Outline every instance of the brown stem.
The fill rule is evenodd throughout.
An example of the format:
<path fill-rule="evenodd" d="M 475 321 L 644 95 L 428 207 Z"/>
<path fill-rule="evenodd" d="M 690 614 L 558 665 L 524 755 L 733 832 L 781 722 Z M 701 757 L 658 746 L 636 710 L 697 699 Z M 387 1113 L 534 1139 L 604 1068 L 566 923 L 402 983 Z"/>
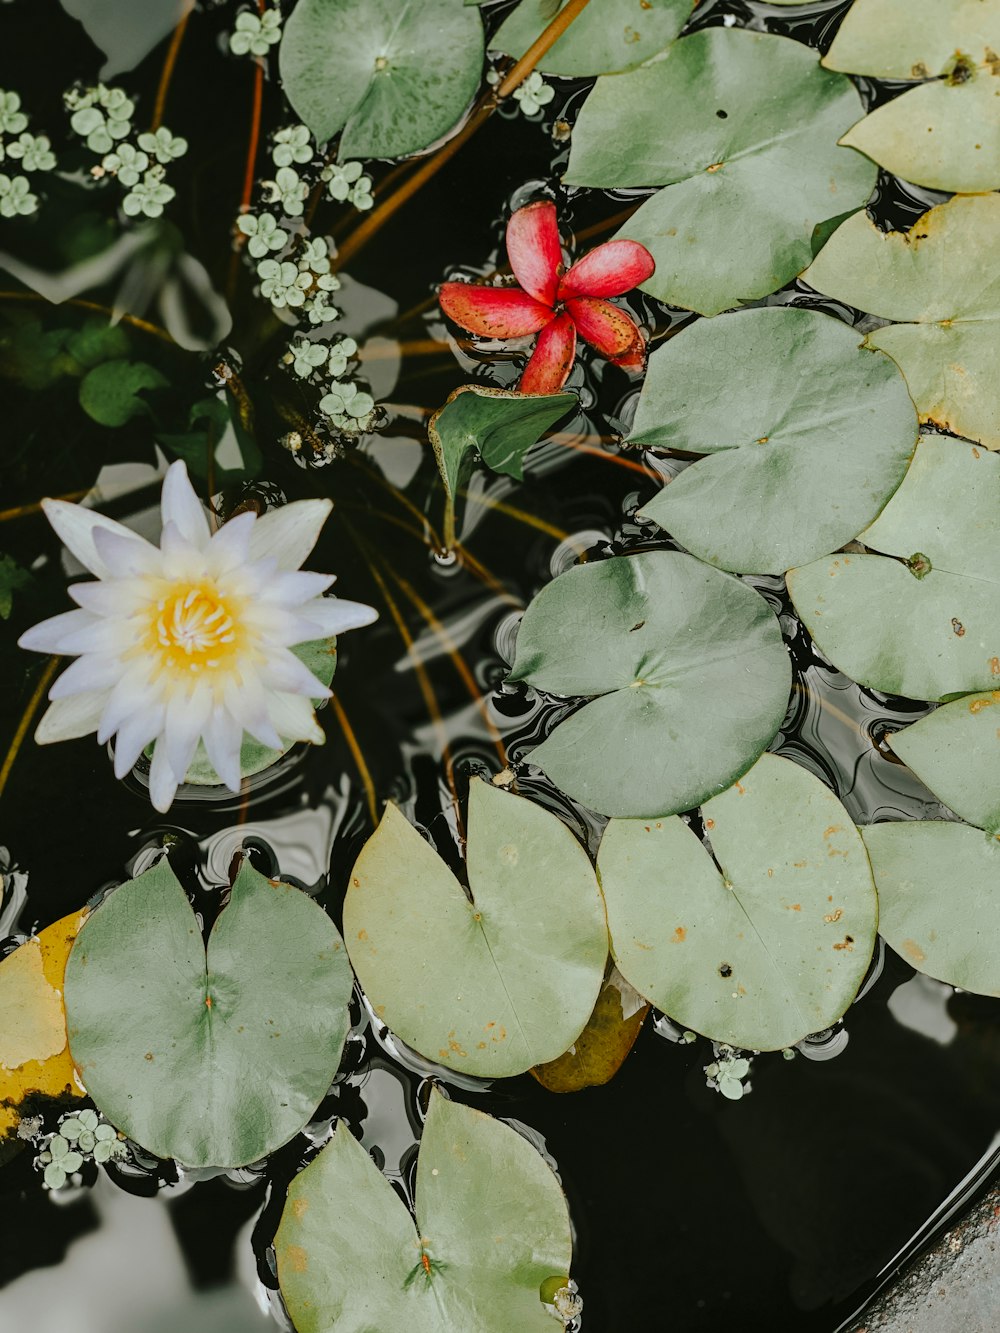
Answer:
<path fill-rule="evenodd" d="M 25 709 L 0 770 L 0 793 L 2 793 L 7 783 L 15 761 L 28 730 L 62 659 L 58 656 L 50 656 Z"/>
<path fill-rule="evenodd" d="M 377 207 L 370 212 L 365 219 L 344 241 L 334 265 L 338 270 L 350 262 L 391 217 L 429 181 L 487 121 L 499 103 L 511 94 L 533 70 L 537 62 L 564 33 L 590 0 L 569 0 L 522 57 L 511 69 L 495 92 L 491 91 L 481 99 L 460 131 L 444 145 Z"/>
<path fill-rule="evenodd" d="M 187 0 L 185 10 L 174 29 L 165 58 L 157 91 L 150 128 L 151 132 L 155 132 L 162 123 L 166 99 L 179 52 L 193 7 L 194 0 Z"/>
<path fill-rule="evenodd" d="M 96 311 L 105 314 L 111 319 L 117 319 L 145 332 L 171 345 L 176 345 L 175 341 L 168 331 L 160 326 L 127 313 L 119 312 L 104 304 L 80 298 L 68 298 L 59 304 Z M 52 303 L 38 293 L 3 290 L 0 294 L 0 300 Z"/>
<path fill-rule="evenodd" d="M 331 700 L 331 705 L 351 754 L 365 791 L 367 805 L 373 828 L 379 823 L 375 786 L 353 729 L 338 698 L 335 694 Z"/>

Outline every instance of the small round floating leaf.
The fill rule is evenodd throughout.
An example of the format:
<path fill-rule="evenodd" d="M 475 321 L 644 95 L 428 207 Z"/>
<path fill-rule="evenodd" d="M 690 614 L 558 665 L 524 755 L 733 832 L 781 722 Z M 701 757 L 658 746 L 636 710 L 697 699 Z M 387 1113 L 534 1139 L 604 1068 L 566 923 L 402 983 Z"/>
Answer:
<path fill-rule="evenodd" d="M 445 864 L 393 804 L 356 861 L 344 906 L 344 931 L 355 972 L 376 1012 L 395 1033 L 425 1056 L 464 1073 L 487 1077 L 515 1075 L 558 1056 L 569 1048 L 588 1022 L 603 980 L 608 944 L 603 902 L 590 859 L 562 821 L 538 806 L 475 779 L 470 787 L 467 862 L 472 902 Z"/>
<path fill-rule="evenodd" d="M 1000 929 L 1000 842 L 978 829 L 956 823 L 903 821 L 870 826 L 862 830 L 873 870 L 880 903 L 879 930 L 889 945 L 918 971 L 976 993 L 1000 997 L 1000 955 L 995 947 Z"/>
<path fill-rule="evenodd" d="M 453 128 L 479 87 L 484 55 L 484 34 L 479 12 L 457 0 L 300 0 L 287 20 L 280 50 L 280 70 L 285 93 L 295 111 L 320 142 L 340 132 L 339 160 L 394 157 L 420 151 Z"/>
<path fill-rule="evenodd" d="M 938 798 L 964 820 L 993 834 L 1000 832 L 1000 690 L 966 696 L 943 706 L 918 722 L 892 735 L 891 748 Z"/>
<path fill-rule="evenodd" d="M 655 816 L 690 809 L 725 788 L 751 766 L 776 734 L 787 708 L 791 671 L 777 620 L 762 597 L 747 585 L 683 553 L 654 551 L 575 566 L 543 588 L 530 605 L 521 624 L 511 678 L 558 696 L 600 696 L 562 722 L 529 756 L 563 791 L 597 811 L 614 816 Z"/>
<path fill-rule="evenodd" d="M 352 982 L 344 944 L 327 915 L 307 896 L 291 886 L 266 879 L 246 861 L 237 876 L 229 902 L 213 926 L 206 951 L 197 919 L 166 859 L 115 891 L 88 919 L 71 954 L 65 979 L 70 1048 L 88 1092 L 107 1118 L 146 1149 L 191 1166 L 235 1167 L 256 1161 L 289 1140 L 306 1123 L 327 1090 L 337 1068 L 349 1024 L 348 1005 Z"/>
<path fill-rule="evenodd" d="M 660 820 L 611 820 L 599 849 L 598 868 L 607 906 L 613 953 L 619 968 L 638 991 L 677 1022 L 712 1039 L 745 1049 L 778 1050 L 836 1022 L 850 1005 L 864 977 L 874 947 L 877 913 L 874 885 L 862 841 L 843 805 L 816 777 L 789 761 L 767 753 L 737 784 L 702 806 L 702 819 L 715 859 L 688 825 L 676 817 Z"/>
<path fill-rule="evenodd" d="M 825 315 L 800 309 L 763 308 L 697 324 L 653 353 L 629 438 L 632 443 L 708 454 L 674 479 L 641 509 L 701 559 L 730 570 L 779 573 L 840 548 L 871 523 L 902 480 L 917 441 L 917 417 L 900 372 L 890 357 L 862 349 L 858 333 Z M 836 471 L 836 486 L 830 486 L 831 467 Z"/>
<path fill-rule="evenodd" d="M 574 130 L 567 183 L 605 188 L 668 186 L 647 200 L 618 234 L 640 242 L 653 254 L 657 270 L 642 288 L 661 300 L 709 314 L 767 295 L 794 277 L 810 261 L 813 232 L 820 223 L 863 206 L 875 184 L 875 165 L 854 150 L 837 146 L 837 139 L 857 121 L 862 109 L 857 91 L 846 77 L 821 69 L 814 52 L 787 38 L 715 27 L 678 40 L 665 56 L 636 71 L 600 78 L 583 107 Z"/>
<path fill-rule="evenodd" d="M 1000 547 L 996 539 L 996 516 L 1000 502 L 1000 457 L 969 445 L 929 435 L 921 440 L 905 480 L 875 523 L 861 534 L 861 543 L 891 556 L 843 554 L 788 571 L 788 589 L 796 609 L 823 654 L 854 680 L 868 687 L 916 699 L 939 700 L 955 694 L 989 689 L 1000 680 Z"/>
<path fill-rule="evenodd" d="M 554 1174 L 533 1147 L 510 1127 L 478 1111 L 450 1101 L 433 1090 L 418 1157 L 416 1189 L 416 1221 L 342 1120 L 323 1151 L 293 1180 L 275 1239 L 279 1285 L 296 1330 L 307 1333 L 334 1327 L 347 1333 L 403 1329 L 416 1333 L 552 1333 L 553 1321 L 538 1299 L 541 1286 L 552 1274 L 569 1272 L 572 1245 L 567 1204 Z"/>
<path fill-rule="evenodd" d="M 899 321 L 868 334 L 867 343 L 888 353 L 899 364 L 922 421 L 928 421 L 994 449 L 1000 448 L 1000 403 L 996 370 L 1000 357 L 1000 195 L 981 194 L 954 198 L 928 211 L 906 232 L 882 232 L 863 214 L 856 214 L 841 225 L 802 276 L 815 290 L 885 319 Z"/>
<path fill-rule="evenodd" d="M 676 38 L 692 13 L 692 0 L 654 0 L 643 6 L 635 0 L 591 0 L 567 30 L 539 60 L 535 68 L 545 73 L 575 77 L 617 73 L 634 68 L 660 52 Z M 563 5 L 554 6 L 550 0 L 522 0 L 490 40 L 490 47 L 519 59 L 549 24 Z"/>
<path fill-rule="evenodd" d="M 80 383 L 79 392 L 80 407 L 99 425 L 110 427 L 120 427 L 135 416 L 149 414 L 149 405 L 141 394 L 146 390 L 168 387 L 168 381 L 156 368 L 146 363 L 116 359 L 105 361 L 88 371 Z"/>

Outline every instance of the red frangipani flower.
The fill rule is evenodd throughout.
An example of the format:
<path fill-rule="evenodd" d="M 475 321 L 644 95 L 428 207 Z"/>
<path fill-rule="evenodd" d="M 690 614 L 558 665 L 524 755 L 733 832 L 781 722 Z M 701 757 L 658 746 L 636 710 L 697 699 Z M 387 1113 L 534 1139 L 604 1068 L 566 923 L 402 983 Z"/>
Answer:
<path fill-rule="evenodd" d="M 644 366 L 645 347 L 641 332 L 631 317 L 606 298 L 622 295 L 652 276 L 655 262 L 645 246 L 630 240 L 612 240 L 595 248 L 564 272 L 554 204 L 544 200 L 516 210 L 510 218 L 506 233 L 508 258 L 519 287 L 501 287 L 453 282 L 441 284 L 440 307 L 455 323 L 474 334 L 501 339 L 540 333 L 518 386 L 522 393 L 554 393 L 563 386 L 574 363 L 577 334 L 608 360 L 631 371 Z"/>

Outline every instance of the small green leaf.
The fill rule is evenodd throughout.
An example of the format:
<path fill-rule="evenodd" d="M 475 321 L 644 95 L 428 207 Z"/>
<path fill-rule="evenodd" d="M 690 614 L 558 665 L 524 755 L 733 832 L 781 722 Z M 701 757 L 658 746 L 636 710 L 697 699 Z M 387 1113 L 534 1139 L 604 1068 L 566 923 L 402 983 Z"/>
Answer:
<path fill-rule="evenodd" d="M 518 634 L 515 662 L 509 678 L 561 697 L 590 697 L 594 700 L 561 722 L 527 758 L 567 793 L 603 815 L 656 817 L 693 808 L 747 771 L 772 740 L 786 712 L 791 670 L 775 615 L 756 590 L 684 553 L 654 551 L 575 566 L 542 589 L 527 609 Z"/>
<path fill-rule="evenodd" d="M 1000 690 L 965 696 L 944 705 L 916 723 L 893 734 L 890 739 L 892 749 L 937 797 L 963 819 L 993 834 L 1000 832 L 1000 720 L 997 715 Z"/>
<path fill-rule="evenodd" d="M 467 856 L 471 901 L 445 864 L 393 804 L 356 861 L 344 906 L 344 930 L 355 972 L 376 1012 L 395 1033 L 425 1056 L 467 1074 L 488 1077 L 516 1075 L 569 1049 L 589 1020 L 603 980 L 608 945 L 603 903 L 590 859 L 562 821 L 535 804 L 474 779 L 470 787 Z"/>
<path fill-rule="evenodd" d="M 860 348 L 858 334 L 838 321 L 808 310 L 767 307 L 698 323 L 653 353 L 629 438 L 632 443 L 709 455 L 683 471 L 640 509 L 700 558 L 728 570 L 776 574 L 839 549 L 872 522 L 902 480 L 918 438 L 917 417 L 900 372 L 889 357 Z M 829 485 L 832 460 L 836 460 L 836 486 Z"/>
<path fill-rule="evenodd" d="M 920 972 L 976 993 L 1000 997 L 1000 956 L 995 945 L 1000 927 L 1000 842 L 979 830 L 959 823 L 903 821 L 875 825 L 861 829 L 873 869 L 880 903 L 879 930 L 891 947 Z"/>
<path fill-rule="evenodd" d="M 875 891 L 863 843 L 846 809 L 816 777 L 788 760 L 766 753 L 738 783 L 702 806 L 702 822 L 711 852 L 683 819 L 610 821 L 598 854 L 598 870 L 607 905 L 613 954 L 620 969 L 640 993 L 680 1024 L 720 1042 L 745 1049 L 778 1050 L 832 1024 L 847 1010 L 864 977 L 874 948 L 877 914 Z"/>
<path fill-rule="evenodd" d="M 551 1275 L 570 1271 L 572 1244 L 567 1204 L 554 1174 L 535 1150 L 515 1129 L 432 1091 L 419 1153 L 416 1186 L 416 1221 L 342 1120 L 323 1151 L 293 1180 L 274 1242 L 281 1293 L 295 1326 L 301 1330 L 405 1330 L 416 1333 L 551 1333 L 555 1325 L 538 1297 L 541 1286 Z"/>
<path fill-rule="evenodd" d="M 67 966 L 65 992 L 70 1049 L 91 1096 L 107 1118 L 150 1152 L 192 1166 L 236 1167 L 257 1161 L 289 1140 L 309 1120 L 336 1072 L 349 1024 L 348 1002 L 352 981 L 344 944 L 326 913 L 297 888 L 267 879 L 245 861 L 205 946 L 197 918 L 166 858 L 115 890 L 88 919 L 76 941 Z"/>
<path fill-rule="evenodd" d="M 906 232 L 882 232 L 860 212 L 843 223 L 801 278 L 818 291 L 895 323 L 868 334 L 867 344 L 890 354 L 900 367 L 921 419 L 995 449 L 1000 447 L 1000 403 L 996 369 L 1000 361 L 1000 217 L 1000 197 L 994 193 L 956 197 L 928 211 Z"/>
<path fill-rule="evenodd" d="M 103 362 L 89 371 L 80 383 L 79 398 L 81 407 L 99 425 L 117 428 L 136 416 L 149 413 L 148 403 L 140 396 L 143 390 L 167 387 L 168 381 L 156 368 L 146 363 L 117 359 Z"/>
<path fill-rule="evenodd" d="M 868 687 L 914 699 L 939 700 L 953 694 L 990 689 L 1000 679 L 1000 550 L 996 538 L 996 516 L 1000 499 L 1000 457 L 966 444 L 928 435 L 921 440 L 905 480 L 873 525 L 859 536 L 864 545 L 891 556 L 843 554 L 791 570 L 787 577 L 788 590 L 797 612 L 822 653 L 852 679 Z"/>
<path fill-rule="evenodd" d="M 128 337 L 122 324 L 111 324 L 101 316 L 87 320 L 79 330 L 70 334 L 66 341 L 66 349 L 83 368 L 91 368 L 105 361 L 127 357 L 130 347 Z"/>
<path fill-rule="evenodd" d="M 592 0 L 537 63 L 536 68 L 544 73 L 575 77 L 622 72 L 642 64 L 668 46 L 678 35 L 691 14 L 693 0 L 652 0 L 644 6 L 633 0 Z M 565 4 L 546 0 L 522 0 L 490 40 L 490 47 L 519 59 Z"/>
<path fill-rule="evenodd" d="M 479 86 L 484 56 L 484 34 L 479 12 L 456 0 L 301 0 L 287 20 L 280 48 L 280 68 L 284 91 L 294 109 L 319 142 L 341 133 L 338 159 L 403 156 L 423 149 L 454 128 Z"/>
<path fill-rule="evenodd" d="M 857 91 L 846 77 L 821 69 L 814 51 L 783 37 L 715 27 L 679 39 L 661 59 L 630 73 L 601 77 L 587 99 L 574 129 L 566 182 L 606 189 L 666 185 L 644 203 L 618 234 L 646 245 L 656 261 L 656 272 L 642 287 L 658 299 L 710 315 L 776 291 L 808 263 L 816 224 L 864 204 L 875 184 L 875 166 L 862 155 L 835 142 L 857 119 L 861 108 Z"/>

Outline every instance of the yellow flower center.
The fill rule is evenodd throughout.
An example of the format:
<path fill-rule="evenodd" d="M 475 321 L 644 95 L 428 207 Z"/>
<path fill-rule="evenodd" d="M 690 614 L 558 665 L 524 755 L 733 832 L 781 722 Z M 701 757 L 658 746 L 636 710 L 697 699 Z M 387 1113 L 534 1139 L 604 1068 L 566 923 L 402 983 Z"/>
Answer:
<path fill-rule="evenodd" d="M 149 628 L 143 648 L 159 660 L 165 669 L 176 675 L 186 675 L 231 667 L 234 659 L 244 646 L 245 635 L 240 626 L 237 612 L 228 599 L 222 596 L 211 580 L 195 584 L 173 585 L 168 593 L 152 605 Z"/>

